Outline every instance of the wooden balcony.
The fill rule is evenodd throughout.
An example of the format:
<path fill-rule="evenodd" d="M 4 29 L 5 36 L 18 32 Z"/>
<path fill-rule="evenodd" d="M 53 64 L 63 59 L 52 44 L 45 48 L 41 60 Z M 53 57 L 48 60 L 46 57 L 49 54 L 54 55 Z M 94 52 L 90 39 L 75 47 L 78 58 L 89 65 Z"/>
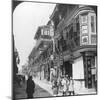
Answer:
<path fill-rule="evenodd" d="M 64 59 L 67 59 L 65 60 L 70 59 L 72 58 L 71 55 L 73 55 L 73 58 L 73 59 L 78 57 L 81 56 L 82 53 L 85 52 L 89 51 L 92 52 L 96 53 L 97 51 L 97 45 L 80 45 L 80 36 L 76 36 L 76 37 L 71 38 L 73 39 L 67 39 L 65 43 L 62 44 L 63 53 Z"/>

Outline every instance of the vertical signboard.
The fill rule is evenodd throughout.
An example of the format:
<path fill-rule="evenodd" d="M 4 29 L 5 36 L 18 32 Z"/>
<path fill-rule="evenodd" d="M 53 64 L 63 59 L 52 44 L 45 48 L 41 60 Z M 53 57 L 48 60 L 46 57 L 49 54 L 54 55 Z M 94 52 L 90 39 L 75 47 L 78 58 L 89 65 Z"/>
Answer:
<path fill-rule="evenodd" d="M 81 35 L 81 39 L 80 43 L 81 45 L 85 45 L 89 44 L 89 40 L 88 27 L 88 13 L 80 15 L 80 27 L 81 33 L 80 37 Z"/>
<path fill-rule="evenodd" d="M 87 63 L 88 69 L 87 67 L 88 75 L 88 88 L 92 88 L 92 81 L 91 68 L 91 59 L 89 58 L 87 59 Z"/>

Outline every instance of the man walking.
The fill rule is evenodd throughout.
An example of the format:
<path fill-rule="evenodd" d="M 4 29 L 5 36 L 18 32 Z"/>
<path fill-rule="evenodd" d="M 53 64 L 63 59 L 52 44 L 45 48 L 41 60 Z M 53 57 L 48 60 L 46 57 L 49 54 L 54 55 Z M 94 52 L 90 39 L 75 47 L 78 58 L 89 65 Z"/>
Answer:
<path fill-rule="evenodd" d="M 26 87 L 27 98 L 33 98 L 34 88 L 35 90 L 35 84 L 33 80 L 32 81 L 32 76 L 29 76 L 27 82 L 27 89 Z"/>

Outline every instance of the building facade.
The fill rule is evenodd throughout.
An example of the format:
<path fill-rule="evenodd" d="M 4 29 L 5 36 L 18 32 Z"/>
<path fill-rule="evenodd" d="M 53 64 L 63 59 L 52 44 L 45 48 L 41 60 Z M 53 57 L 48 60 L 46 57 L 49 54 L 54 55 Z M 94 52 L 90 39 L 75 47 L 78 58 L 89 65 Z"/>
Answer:
<path fill-rule="evenodd" d="M 30 55 L 30 56 L 29 58 L 33 60 L 29 60 L 33 62 L 31 63 L 33 67 L 32 68 L 34 73 L 34 70 L 36 75 L 36 72 L 38 77 L 41 81 L 41 79 L 45 79 L 49 81 L 50 81 L 50 71 L 52 67 L 52 63 L 51 56 L 53 52 L 52 49 L 53 51 L 52 47 L 53 49 L 52 45 L 53 45 L 51 34 L 52 34 L 52 26 L 50 25 L 44 25 L 46 26 L 42 26 L 38 27 L 37 31 L 34 38 L 36 40 L 36 44 L 34 49 Z M 34 57 L 31 57 L 31 55 L 34 55 Z"/>
<path fill-rule="evenodd" d="M 74 5 L 61 4 L 57 4 L 51 16 L 50 17 L 51 21 L 54 23 L 55 33 L 55 38 L 54 36 L 55 42 L 55 48 L 57 56 L 62 55 L 63 62 L 62 64 L 62 60 L 60 64 L 58 64 L 57 69 L 59 71 L 57 76 L 59 77 L 61 75 L 68 75 L 68 76 L 73 78 L 74 84 L 74 91 L 79 94 L 83 93 L 83 91 L 90 93 L 95 93 L 97 89 L 97 23 L 97 11 L 95 6 Z"/>
<path fill-rule="evenodd" d="M 58 79 L 61 76 L 65 76 L 67 75 L 73 79 L 74 85 L 74 92 L 77 94 L 82 94 L 87 93 L 91 94 L 93 93 L 97 93 L 97 7 L 95 6 L 82 5 L 62 4 L 56 4 L 55 8 L 50 17 L 50 19 L 47 25 L 42 26 L 38 27 L 37 31 L 34 38 L 36 41 L 35 52 L 33 53 L 34 57 L 29 57 L 31 58 L 33 71 L 33 73 L 36 67 L 36 72 L 38 75 L 40 79 L 45 79 L 49 81 L 51 81 L 52 75 L 50 74 L 55 73 Z"/>

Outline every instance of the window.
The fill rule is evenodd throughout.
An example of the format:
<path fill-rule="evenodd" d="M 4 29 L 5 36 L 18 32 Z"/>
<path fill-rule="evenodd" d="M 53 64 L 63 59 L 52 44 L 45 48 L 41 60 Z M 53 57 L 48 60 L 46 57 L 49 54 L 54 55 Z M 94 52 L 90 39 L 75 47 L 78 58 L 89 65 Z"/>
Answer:
<path fill-rule="evenodd" d="M 66 30 L 64 30 L 62 34 L 63 34 L 63 37 L 65 41 L 66 39 Z"/>
<path fill-rule="evenodd" d="M 47 35 L 51 35 L 49 33 L 49 30 L 47 30 Z"/>
<path fill-rule="evenodd" d="M 88 42 L 88 36 L 82 36 L 82 44 L 87 44 Z"/>
<path fill-rule="evenodd" d="M 82 33 L 87 33 L 88 28 L 87 25 L 83 25 L 82 28 Z"/>
<path fill-rule="evenodd" d="M 54 30 L 52 25 L 50 28 L 50 36 L 53 36 L 54 34 Z"/>
<path fill-rule="evenodd" d="M 41 35 L 43 35 L 43 29 L 41 29 Z"/>
<path fill-rule="evenodd" d="M 95 16 L 91 16 L 91 32 L 95 32 L 95 25 L 93 24 L 95 24 L 94 20 L 95 22 L 94 17 Z"/>
<path fill-rule="evenodd" d="M 91 57 L 91 68 L 95 68 L 95 57 Z"/>
<path fill-rule="evenodd" d="M 73 23 L 73 32 L 76 32 L 77 30 L 76 23 L 77 25 L 76 20 L 76 18 Z"/>
<path fill-rule="evenodd" d="M 91 35 L 91 42 L 92 44 L 96 44 L 97 40 L 96 42 L 97 38 L 96 35 Z"/>
<path fill-rule="evenodd" d="M 82 24 L 87 23 L 87 19 L 88 19 L 87 15 L 83 15 L 81 18 L 81 22 Z"/>
<path fill-rule="evenodd" d="M 44 35 L 47 35 L 47 30 L 44 30 Z"/>

